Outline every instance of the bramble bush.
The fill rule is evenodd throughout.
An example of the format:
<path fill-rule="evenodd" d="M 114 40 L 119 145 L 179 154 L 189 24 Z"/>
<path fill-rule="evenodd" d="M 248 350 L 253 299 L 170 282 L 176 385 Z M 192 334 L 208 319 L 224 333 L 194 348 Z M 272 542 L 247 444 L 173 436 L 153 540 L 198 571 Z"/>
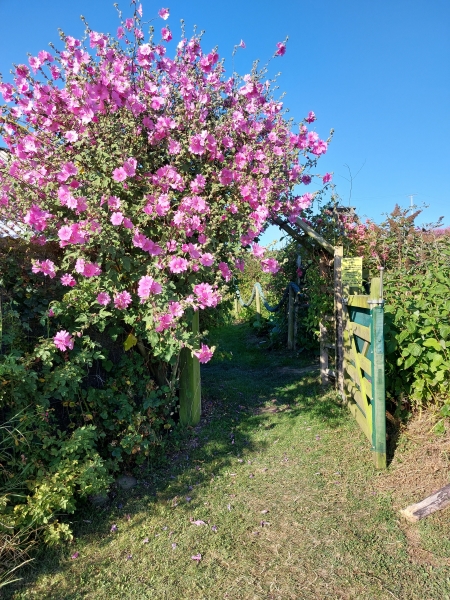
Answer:
<path fill-rule="evenodd" d="M 29 57 L 29 65 L 15 65 L 12 82 L 1 81 L 0 134 L 8 152 L 0 154 L 0 221 L 15 223 L 29 244 L 22 254 L 30 261 L 18 280 L 5 282 L 6 328 L 0 365 L 0 410 L 5 419 L 19 414 L 21 435 L 7 465 L 12 473 L 27 470 L 20 500 L 9 495 L 4 504 L 11 525 L 45 525 L 49 541 L 71 533 L 55 520 L 58 513 L 74 509 L 74 496 L 94 493 L 107 486 L 113 472 L 150 457 L 162 434 L 174 426 L 180 349 L 187 348 L 202 362 L 207 362 L 214 352 L 191 327 L 194 312 L 217 308 L 249 249 L 258 258 L 265 272 L 276 273 L 279 264 L 258 245 L 258 236 L 271 218 L 296 216 L 311 203 L 311 194 L 296 195 L 295 189 L 328 146 L 308 125 L 316 119 L 311 112 L 295 132 L 284 116 L 282 103 L 272 96 L 273 82 L 255 66 L 245 77 L 228 76 L 216 50 L 202 51 L 200 36 L 183 37 L 169 57 L 172 32 L 166 23 L 157 36 L 152 25 L 145 34 L 141 5 L 134 4 L 133 17 L 121 19 L 115 37 L 92 31 L 87 24 L 83 41 L 61 33 L 62 48 Z M 287 46 L 280 41 L 273 57 L 283 56 Z M 169 9 L 160 9 L 159 16 L 166 22 Z"/>
<path fill-rule="evenodd" d="M 386 388 L 388 396 L 396 405 L 398 414 L 404 414 L 410 409 L 419 409 L 431 404 L 440 407 L 445 415 L 449 412 L 450 400 L 450 282 L 450 236 L 448 230 L 439 229 L 440 222 L 419 227 L 416 221 L 422 210 L 413 211 L 396 207 L 379 226 L 371 221 L 361 222 L 356 214 L 345 210 L 337 210 L 333 203 L 327 203 L 315 215 L 308 211 L 304 213 L 315 230 L 332 244 L 344 246 L 344 256 L 362 256 L 366 283 L 373 277 L 379 276 L 379 267 L 384 268 Z M 305 238 L 302 255 L 313 262 L 306 275 L 306 288 L 309 300 L 309 308 L 306 324 L 307 333 L 318 336 L 318 325 L 323 314 L 333 314 L 333 262 L 330 256 Z M 285 248 L 279 262 L 287 259 L 291 277 L 295 267 L 296 243 L 292 242 Z"/>

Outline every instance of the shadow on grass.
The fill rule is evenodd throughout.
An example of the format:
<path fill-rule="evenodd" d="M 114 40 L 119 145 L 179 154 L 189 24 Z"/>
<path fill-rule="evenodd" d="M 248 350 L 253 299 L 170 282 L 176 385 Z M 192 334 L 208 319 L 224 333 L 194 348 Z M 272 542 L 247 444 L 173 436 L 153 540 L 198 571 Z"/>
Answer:
<path fill-rule="evenodd" d="M 196 489 L 203 493 L 202 486 L 234 465 L 238 457 L 266 450 L 267 443 L 253 435 L 262 428 L 270 429 L 278 427 L 273 415 L 278 413 L 295 424 L 295 420 L 301 415 L 327 423 L 328 428 L 337 428 L 349 419 L 348 412 L 341 407 L 334 391 L 324 391 L 318 381 L 318 372 L 299 372 L 309 359 L 281 350 L 269 352 L 262 348 L 260 342 L 245 325 L 232 325 L 211 333 L 211 338 L 219 347 L 218 357 L 202 369 L 203 416 L 200 425 L 195 428 L 174 431 L 168 442 L 168 454 L 158 463 L 141 470 L 137 486 L 127 492 L 112 486 L 107 504 L 95 508 L 89 503 L 84 504 L 70 520 L 77 539 L 88 542 L 94 540 L 99 549 L 109 546 L 113 538 L 110 532 L 112 524 L 124 522 L 129 514 L 136 529 L 143 520 L 143 506 L 152 511 L 162 506 L 173 506 L 187 496 L 192 496 L 192 506 L 200 505 L 203 498 L 197 498 Z M 37 577 L 64 573 L 70 566 L 72 550 L 67 546 L 57 550 L 41 549 L 33 566 L 22 571 L 23 582 L 2 590 L 5 598 L 21 597 L 20 590 L 28 585 L 32 586 Z M 62 582 L 57 597 L 69 600 L 80 597 L 80 591 L 65 589 Z M 99 557 L 98 568 L 104 568 L 104 558 Z M 51 592 L 43 598 L 57 598 Z"/>

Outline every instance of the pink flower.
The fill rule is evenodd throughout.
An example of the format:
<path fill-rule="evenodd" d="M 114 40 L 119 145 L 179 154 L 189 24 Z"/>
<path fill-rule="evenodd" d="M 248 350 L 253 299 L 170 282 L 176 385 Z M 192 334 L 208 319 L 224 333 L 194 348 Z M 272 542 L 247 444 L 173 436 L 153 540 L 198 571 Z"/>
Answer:
<path fill-rule="evenodd" d="M 123 181 L 127 178 L 127 174 L 123 168 L 121 167 L 114 169 L 113 176 L 114 181 L 118 182 L 122 182 Z"/>
<path fill-rule="evenodd" d="M 111 299 L 109 294 L 105 292 L 100 292 L 97 296 L 96 301 L 101 305 L 105 306 L 109 303 Z"/>
<path fill-rule="evenodd" d="M 141 299 L 141 303 L 146 299 L 148 299 L 150 295 L 154 295 L 162 293 L 162 286 L 157 282 L 150 276 L 143 276 L 139 281 L 137 294 Z"/>
<path fill-rule="evenodd" d="M 134 227 L 133 223 L 132 222 L 129 218 L 125 217 L 123 221 L 123 226 L 127 229 L 133 229 Z"/>
<path fill-rule="evenodd" d="M 68 163 L 63 164 L 62 168 L 58 175 L 57 176 L 58 181 L 63 182 L 65 182 L 68 178 L 77 174 L 78 170 L 76 166 L 72 162 L 68 162 Z"/>
<path fill-rule="evenodd" d="M 162 8 L 158 11 L 158 15 L 164 20 L 167 20 L 169 16 L 169 9 L 167 8 Z"/>
<path fill-rule="evenodd" d="M 301 180 L 304 185 L 308 185 L 310 184 L 312 180 L 310 175 L 303 175 L 301 179 Z"/>
<path fill-rule="evenodd" d="M 228 282 L 231 280 L 232 274 L 230 269 L 228 265 L 224 262 L 220 262 L 219 265 L 218 265 L 222 275 L 226 282 Z"/>
<path fill-rule="evenodd" d="M 191 191 L 195 193 L 200 193 L 204 188 L 206 184 L 206 180 L 204 176 L 200 174 L 198 174 L 195 178 L 190 184 Z"/>
<path fill-rule="evenodd" d="M 172 273 L 180 273 L 186 271 L 188 268 L 189 264 L 187 260 L 181 257 L 173 257 L 169 262 L 169 268 Z"/>
<path fill-rule="evenodd" d="M 59 350 L 64 351 L 68 349 L 73 349 L 74 343 L 73 337 L 65 330 L 61 330 L 54 336 L 53 340 L 55 345 Z"/>
<path fill-rule="evenodd" d="M 113 225 L 117 226 L 121 225 L 124 219 L 124 217 L 122 213 L 120 212 L 113 212 L 111 216 L 110 220 Z"/>
<path fill-rule="evenodd" d="M 99 265 L 96 263 L 85 263 L 84 269 L 82 274 L 86 277 L 93 277 L 98 275 L 101 273 L 101 269 Z"/>
<path fill-rule="evenodd" d="M 332 174 L 328 173 L 327 173 L 323 176 L 322 180 L 324 184 L 325 184 L 331 181 L 332 179 Z"/>
<path fill-rule="evenodd" d="M 275 53 L 275 56 L 282 56 L 284 55 L 286 51 L 286 47 L 285 43 L 280 42 L 276 44 L 278 49 L 277 50 Z"/>
<path fill-rule="evenodd" d="M 117 309 L 123 310 L 127 308 L 132 301 L 131 295 L 126 291 L 125 291 L 118 293 L 114 298 L 114 304 Z"/>
<path fill-rule="evenodd" d="M 125 33 L 123 27 L 119 26 L 117 30 L 117 37 L 118 39 L 122 39 L 123 38 Z"/>
<path fill-rule="evenodd" d="M 69 131 L 64 134 L 65 139 L 69 141 L 70 142 L 76 142 L 78 139 L 78 134 L 74 131 Z"/>
<path fill-rule="evenodd" d="M 228 185 L 232 183 L 233 181 L 233 172 L 227 168 L 223 168 L 219 175 L 219 180 L 222 185 Z"/>
<path fill-rule="evenodd" d="M 170 138 L 168 145 L 168 147 L 169 153 L 175 155 L 180 153 L 181 151 L 181 145 L 178 141 L 171 139 Z"/>
<path fill-rule="evenodd" d="M 125 170 L 127 177 L 132 177 L 136 174 L 137 161 L 135 158 L 131 157 L 127 159 L 123 165 L 123 169 Z"/>
<path fill-rule="evenodd" d="M 199 303 L 200 308 L 211 307 L 216 307 L 221 297 L 214 290 L 210 284 L 206 283 L 201 283 L 193 287 Z"/>
<path fill-rule="evenodd" d="M 173 302 L 169 302 L 169 313 L 174 317 L 180 317 L 184 314 L 184 310 L 179 302 L 175 302 L 171 301 Z"/>
<path fill-rule="evenodd" d="M 172 40 L 172 35 L 170 29 L 169 29 L 165 27 L 161 29 L 161 35 L 164 40 L 168 42 Z"/>
<path fill-rule="evenodd" d="M 116 210 L 120 208 L 121 204 L 121 199 L 116 196 L 110 196 L 108 199 L 108 207 L 112 210 Z"/>
<path fill-rule="evenodd" d="M 53 262 L 47 259 L 43 261 L 37 261 L 32 267 L 32 272 L 36 274 L 42 272 L 46 276 L 48 276 L 53 279 L 56 275 L 55 270 L 55 266 Z"/>
<path fill-rule="evenodd" d="M 167 329 L 172 325 L 173 321 L 173 315 L 168 313 L 165 313 L 160 316 L 158 325 L 155 327 L 155 331 L 160 332 L 161 332 Z"/>
<path fill-rule="evenodd" d="M 237 45 L 242 48 L 246 48 L 246 46 L 245 42 L 241 39 L 240 43 Z"/>
<path fill-rule="evenodd" d="M 260 247 L 257 243 L 253 243 L 251 249 L 252 255 L 258 258 L 259 258 L 263 257 L 265 252 L 265 248 L 261 246 Z"/>
<path fill-rule="evenodd" d="M 67 286 L 73 287 L 76 285 L 76 281 L 72 275 L 67 273 L 60 278 L 62 285 Z"/>
<path fill-rule="evenodd" d="M 210 253 L 205 253 L 200 256 L 199 262 L 204 266 L 209 267 L 213 265 L 214 263 L 214 256 Z"/>
<path fill-rule="evenodd" d="M 212 357 L 214 353 L 214 350 L 210 349 L 207 345 L 203 344 L 202 343 L 201 349 L 198 351 L 194 351 L 193 354 L 198 358 L 200 363 L 207 363 Z"/>
<path fill-rule="evenodd" d="M 280 267 L 276 259 L 270 258 L 261 261 L 262 270 L 267 273 L 271 273 L 275 274 L 279 271 Z"/>
<path fill-rule="evenodd" d="M 37 231 L 44 231 L 47 226 L 47 220 L 53 217 L 51 213 L 41 210 L 39 206 L 34 203 L 26 214 L 24 218 L 24 222 L 32 227 Z"/>
<path fill-rule="evenodd" d="M 311 123 L 315 121 L 316 120 L 316 116 L 314 112 L 312 111 L 310 111 L 305 119 L 306 122 Z"/>
<path fill-rule="evenodd" d="M 85 260 L 81 258 L 78 258 L 75 265 L 75 271 L 80 274 L 83 274 L 84 272 L 85 264 Z"/>

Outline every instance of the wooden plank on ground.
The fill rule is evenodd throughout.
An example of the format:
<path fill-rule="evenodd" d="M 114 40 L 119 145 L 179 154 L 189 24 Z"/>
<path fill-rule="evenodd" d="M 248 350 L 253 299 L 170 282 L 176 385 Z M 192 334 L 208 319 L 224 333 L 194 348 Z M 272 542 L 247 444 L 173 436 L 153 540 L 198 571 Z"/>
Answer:
<path fill-rule="evenodd" d="M 439 490 L 434 494 L 428 497 L 419 503 L 411 505 L 399 512 L 410 522 L 416 522 L 439 510 L 443 509 L 450 505 L 450 483 Z"/>

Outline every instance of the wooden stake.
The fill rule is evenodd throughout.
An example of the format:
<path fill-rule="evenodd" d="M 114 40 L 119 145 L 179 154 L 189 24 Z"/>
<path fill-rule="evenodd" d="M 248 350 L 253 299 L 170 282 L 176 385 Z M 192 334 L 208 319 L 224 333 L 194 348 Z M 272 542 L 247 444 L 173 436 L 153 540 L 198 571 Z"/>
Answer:
<path fill-rule="evenodd" d="M 410 522 L 416 522 L 439 510 L 443 509 L 450 505 L 450 483 L 439 490 L 434 494 L 428 497 L 419 503 L 411 505 L 399 512 Z"/>
<path fill-rule="evenodd" d="M 196 426 L 200 420 L 201 412 L 201 389 L 200 366 L 198 358 L 192 355 L 191 350 L 183 348 L 180 354 L 180 418 L 180 423 L 185 426 Z M 192 322 L 192 330 L 195 335 L 198 335 L 199 323 L 199 312 L 195 311 Z"/>
<path fill-rule="evenodd" d="M 295 317 L 294 308 L 295 296 L 294 291 L 290 285 L 289 290 L 288 313 L 288 350 L 294 350 L 294 327 Z"/>
<path fill-rule="evenodd" d="M 343 315 L 342 270 L 343 246 L 339 246 L 334 249 L 334 302 L 335 314 L 336 336 L 336 383 L 338 392 L 345 402 L 344 385 L 343 347 Z"/>
<path fill-rule="evenodd" d="M 327 332 L 326 327 L 323 322 L 319 322 L 320 332 L 320 362 L 321 384 L 326 386 L 328 383 L 328 373 L 329 363 L 328 348 L 326 344 Z"/>
<path fill-rule="evenodd" d="M 259 316 L 260 314 L 261 316 L 261 300 L 259 291 L 258 287 L 255 287 L 255 296 L 256 310 Z"/>

